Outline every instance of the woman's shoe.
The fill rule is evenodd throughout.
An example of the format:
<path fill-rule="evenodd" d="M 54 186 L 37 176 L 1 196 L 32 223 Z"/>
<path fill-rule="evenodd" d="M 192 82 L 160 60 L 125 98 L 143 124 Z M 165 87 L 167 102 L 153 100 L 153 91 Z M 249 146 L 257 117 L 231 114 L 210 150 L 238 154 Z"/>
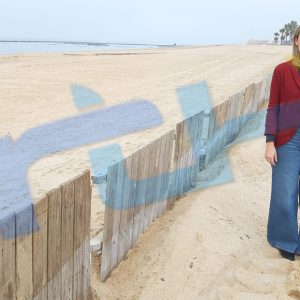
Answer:
<path fill-rule="evenodd" d="M 292 261 L 296 260 L 295 259 L 295 254 L 281 249 L 279 251 L 282 257 Z"/>

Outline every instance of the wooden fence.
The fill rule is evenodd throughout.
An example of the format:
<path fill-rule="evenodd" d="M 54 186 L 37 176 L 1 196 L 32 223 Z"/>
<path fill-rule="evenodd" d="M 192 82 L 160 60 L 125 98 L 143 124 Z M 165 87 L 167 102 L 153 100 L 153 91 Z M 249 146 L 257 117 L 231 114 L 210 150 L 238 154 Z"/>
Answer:
<path fill-rule="evenodd" d="M 107 190 L 105 210 L 103 240 L 101 264 L 101 279 L 105 280 L 110 273 L 123 258 L 127 252 L 134 244 L 138 238 L 154 219 L 161 215 L 165 211 L 167 204 L 167 196 L 170 168 L 174 138 L 174 129 L 166 134 L 139 150 L 120 162 L 112 166 L 108 169 L 107 180 Z"/>
<path fill-rule="evenodd" d="M 258 83 L 252 83 L 244 89 L 229 97 L 229 99 L 214 107 L 209 114 L 209 125 L 207 138 L 205 148 L 206 155 L 204 164 L 205 166 L 215 158 L 218 153 L 222 150 L 224 146 L 232 142 L 239 133 L 245 124 L 261 107 L 264 103 L 268 100 L 271 76 L 269 75 Z"/>
<path fill-rule="evenodd" d="M 182 197 L 191 187 L 193 182 L 196 178 L 199 168 L 202 133 L 204 114 L 203 110 L 201 112 L 180 122 L 176 126 L 176 131 L 173 155 L 169 184 L 168 197 L 168 208 L 172 207 L 174 201 Z"/>
<path fill-rule="evenodd" d="M 109 167 L 107 175 L 105 211 L 100 279 L 105 280 L 153 220 L 158 217 L 178 199 L 190 189 L 200 170 L 216 157 L 223 147 L 233 141 L 249 118 L 268 100 L 271 78 L 272 73 L 259 83 L 252 83 L 243 90 L 233 95 L 226 101 L 214 107 L 207 116 L 201 111 L 177 124 L 175 129 L 165 134 L 121 161 Z M 86 171 L 81 175 L 51 191 L 37 202 L 24 208 L 0 221 L 0 299 L 33 299 L 37 300 L 64 299 L 88 299 L 90 286 L 90 233 L 91 195 L 90 172 Z M 208 118 L 208 129 L 205 135 L 203 126 L 205 118 Z"/>
<path fill-rule="evenodd" d="M 202 111 L 178 123 L 175 130 L 171 131 L 114 165 L 108 168 L 106 187 L 106 196 L 100 276 L 103 281 L 108 277 L 111 272 L 124 257 L 127 252 L 134 244 L 138 238 L 154 219 L 161 215 L 166 209 L 172 207 L 173 202 L 181 197 L 190 189 L 198 174 L 222 150 L 224 146 L 232 142 L 246 123 L 268 98 L 271 79 L 271 74 L 258 83 L 252 83 L 243 90 L 233 95 L 226 101 L 212 108 L 208 115 Z M 204 119 L 208 117 L 208 127 L 204 133 Z"/>
<path fill-rule="evenodd" d="M 54 299 L 88 299 L 90 286 L 90 223 L 91 193 L 90 172 L 86 171 L 81 175 L 51 191 L 37 202 L 11 215 L 0 221 L 0 300 L 23 299 L 47 300 Z M 28 234 L 18 234 L 22 227 L 22 232 L 27 229 Z"/>

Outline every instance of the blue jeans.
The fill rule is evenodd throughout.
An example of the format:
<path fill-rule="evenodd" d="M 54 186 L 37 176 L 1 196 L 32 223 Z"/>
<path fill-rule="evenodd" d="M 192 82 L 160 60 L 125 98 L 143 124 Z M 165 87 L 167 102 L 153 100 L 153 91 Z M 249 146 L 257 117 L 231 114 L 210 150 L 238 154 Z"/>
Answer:
<path fill-rule="evenodd" d="M 284 145 L 277 147 L 277 162 L 275 166 L 272 165 L 272 185 L 267 230 L 267 238 L 270 245 L 276 248 L 285 250 L 294 253 L 300 254 L 300 234 L 298 231 L 297 215 L 299 202 L 298 197 L 300 197 L 299 190 L 300 156 L 300 127 L 298 127 L 297 131 L 291 139 Z"/>

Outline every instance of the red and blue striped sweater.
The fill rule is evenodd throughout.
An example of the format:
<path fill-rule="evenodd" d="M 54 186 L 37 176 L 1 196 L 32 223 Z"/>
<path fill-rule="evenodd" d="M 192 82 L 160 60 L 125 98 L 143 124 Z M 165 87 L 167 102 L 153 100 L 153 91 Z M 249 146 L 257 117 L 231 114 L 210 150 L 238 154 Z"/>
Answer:
<path fill-rule="evenodd" d="M 276 147 L 285 144 L 294 134 L 300 124 L 300 68 L 297 69 L 292 63 L 291 59 L 276 66 L 273 73 L 270 91 L 270 95 L 266 118 L 265 130 L 266 142 L 274 141 Z M 298 104 L 298 108 L 294 107 Z"/>

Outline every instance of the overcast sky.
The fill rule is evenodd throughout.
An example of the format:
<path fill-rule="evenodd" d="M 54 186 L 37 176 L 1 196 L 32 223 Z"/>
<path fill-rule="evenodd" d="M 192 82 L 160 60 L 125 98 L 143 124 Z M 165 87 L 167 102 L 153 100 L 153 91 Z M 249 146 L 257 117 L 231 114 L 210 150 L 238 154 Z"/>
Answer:
<path fill-rule="evenodd" d="M 41 0 L 0 0 L 0 39 L 45 40 L 57 40 L 80 41 L 138 43 L 161 44 L 170 44 L 174 42 L 178 44 L 235 44 L 246 43 L 248 39 L 273 39 L 273 33 L 291 20 L 295 20 L 300 24 L 299 9 L 299 0 L 244 0 L 240 1 L 234 0 L 211 0 L 207 1 L 195 0 L 127 0 Z"/>

